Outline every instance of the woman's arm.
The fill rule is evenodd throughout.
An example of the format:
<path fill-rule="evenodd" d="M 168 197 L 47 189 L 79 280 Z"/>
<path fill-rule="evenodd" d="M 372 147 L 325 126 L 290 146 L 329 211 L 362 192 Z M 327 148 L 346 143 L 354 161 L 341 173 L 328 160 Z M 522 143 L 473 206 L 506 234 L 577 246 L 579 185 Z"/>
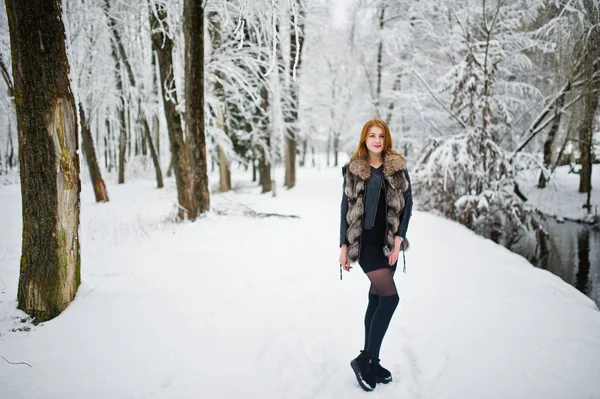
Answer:
<path fill-rule="evenodd" d="M 346 236 L 348 227 L 347 218 L 346 218 L 348 210 L 348 200 L 345 193 L 346 177 L 345 179 L 346 171 L 346 165 L 342 169 L 343 176 L 344 178 L 342 190 L 342 196 L 340 218 L 340 248 L 344 244 L 349 245 L 349 243 Z"/>
<path fill-rule="evenodd" d="M 405 176 L 407 180 L 408 184 L 408 189 L 404 192 L 405 206 L 402 214 L 400 218 L 400 221 L 397 232 L 394 235 L 399 236 L 404 240 L 406 237 L 408 227 L 412 212 L 412 208 L 413 204 L 411 184 L 408 172 L 405 169 Z"/>

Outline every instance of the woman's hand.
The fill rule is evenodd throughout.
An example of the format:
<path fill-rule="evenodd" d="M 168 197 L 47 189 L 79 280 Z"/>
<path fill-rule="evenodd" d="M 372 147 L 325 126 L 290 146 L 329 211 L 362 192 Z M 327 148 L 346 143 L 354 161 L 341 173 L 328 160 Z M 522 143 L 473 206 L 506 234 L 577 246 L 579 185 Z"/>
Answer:
<path fill-rule="evenodd" d="M 389 266 L 392 266 L 397 262 L 402 242 L 402 238 L 399 236 L 395 236 L 394 239 L 394 250 L 388 257 L 388 262 Z"/>
<path fill-rule="evenodd" d="M 340 253 L 339 262 L 342 267 L 344 271 L 350 271 L 351 267 L 350 262 L 347 257 L 347 252 L 348 248 L 346 244 L 341 245 Z"/>

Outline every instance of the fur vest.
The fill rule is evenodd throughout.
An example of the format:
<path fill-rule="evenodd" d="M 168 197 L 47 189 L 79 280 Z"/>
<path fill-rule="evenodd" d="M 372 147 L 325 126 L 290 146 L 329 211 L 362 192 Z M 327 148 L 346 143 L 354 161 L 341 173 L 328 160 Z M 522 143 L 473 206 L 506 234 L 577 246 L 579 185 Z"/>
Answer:
<path fill-rule="evenodd" d="M 349 245 L 347 255 L 350 262 L 356 262 L 360 254 L 361 237 L 363 229 L 363 222 L 365 202 L 366 181 L 371 177 L 371 166 L 365 158 L 358 158 L 348 163 L 346 169 L 346 179 L 345 192 L 348 202 L 348 211 L 346 217 L 348 223 L 347 238 Z M 405 205 L 404 193 L 408 188 L 408 182 L 404 173 L 406 169 L 406 159 L 401 155 L 390 154 L 384 156 L 383 180 L 385 185 L 386 201 L 386 235 L 384 241 L 383 253 L 387 256 L 394 251 L 394 236 L 398 228 Z M 408 249 L 408 241 L 404 241 L 403 249 Z"/>

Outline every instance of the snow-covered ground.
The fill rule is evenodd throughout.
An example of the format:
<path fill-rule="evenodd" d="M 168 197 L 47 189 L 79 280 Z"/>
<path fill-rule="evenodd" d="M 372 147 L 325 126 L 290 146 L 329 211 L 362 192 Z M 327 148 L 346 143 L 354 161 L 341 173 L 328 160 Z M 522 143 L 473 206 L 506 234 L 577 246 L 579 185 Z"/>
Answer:
<path fill-rule="evenodd" d="M 535 206 L 547 215 L 575 220 L 585 220 L 588 216 L 587 209 L 581 207 L 587 203 L 587 193 L 578 193 L 580 176 L 574 173 L 568 173 L 571 167 L 567 166 L 561 166 L 556 169 L 552 179 L 546 188 L 542 189 L 537 188 L 537 184 L 539 177 L 539 173 L 530 172 L 526 182 L 521 188 L 531 204 Z M 591 202 L 592 208 L 591 215 L 600 214 L 600 164 L 595 164 L 592 168 L 592 189 Z"/>
<path fill-rule="evenodd" d="M 19 320 L 24 315 L 15 309 L 20 251 L 21 220 L 19 186 L 0 186 L 0 355 L 10 361 L 30 364 L 10 364 L 0 358 L 0 398 L 358 398 L 367 395 L 383 398 L 529 399 L 536 398 L 600 398 L 600 313 L 592 300 L 547 271 L 534 268 L 525 259 L 451 221 L 416 211 L 409 229 L 411 248 L 407 255 L 407 274 L 396 274 L 401 301 L 382 348 L 382 364 L 393 372 L 394 382 L 368 394 L 359 388 L 348 364 L 363 345 L 363 316 L 367 300 L 368 281 L 357 266 L 339 281 L 338 242 L 341 177 L 340 169 L 299 169 L 296 189 L 289 191 L 279 188 L 277 198 L 259 194 L 246 175 L 235 173 L 237 192 L 211 196 L 213 211 L 196 223 L 173 223 L 175 190 L 171 179 L 162 191 L 146 180 L 132 181 L 123 186 L 109 185 L 110 204 L 95 204 L 89 184 L 82 188 L 82 283 L 75 300 L 60 317 L 34 327 Z M 252 216 L 250 211 L 299 216 L 297 218 Z"/>

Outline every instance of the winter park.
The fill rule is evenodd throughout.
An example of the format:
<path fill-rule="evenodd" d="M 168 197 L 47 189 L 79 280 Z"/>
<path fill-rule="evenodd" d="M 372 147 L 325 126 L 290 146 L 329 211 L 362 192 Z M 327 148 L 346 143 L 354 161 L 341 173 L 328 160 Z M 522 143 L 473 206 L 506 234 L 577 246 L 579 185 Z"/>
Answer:
<path fill-rule="evenodd" d="M 600 4 L 595 0 L 6 0 L 0 23 L 0 398 L 314 398 L 527 399 L 600 399 Z"/>

